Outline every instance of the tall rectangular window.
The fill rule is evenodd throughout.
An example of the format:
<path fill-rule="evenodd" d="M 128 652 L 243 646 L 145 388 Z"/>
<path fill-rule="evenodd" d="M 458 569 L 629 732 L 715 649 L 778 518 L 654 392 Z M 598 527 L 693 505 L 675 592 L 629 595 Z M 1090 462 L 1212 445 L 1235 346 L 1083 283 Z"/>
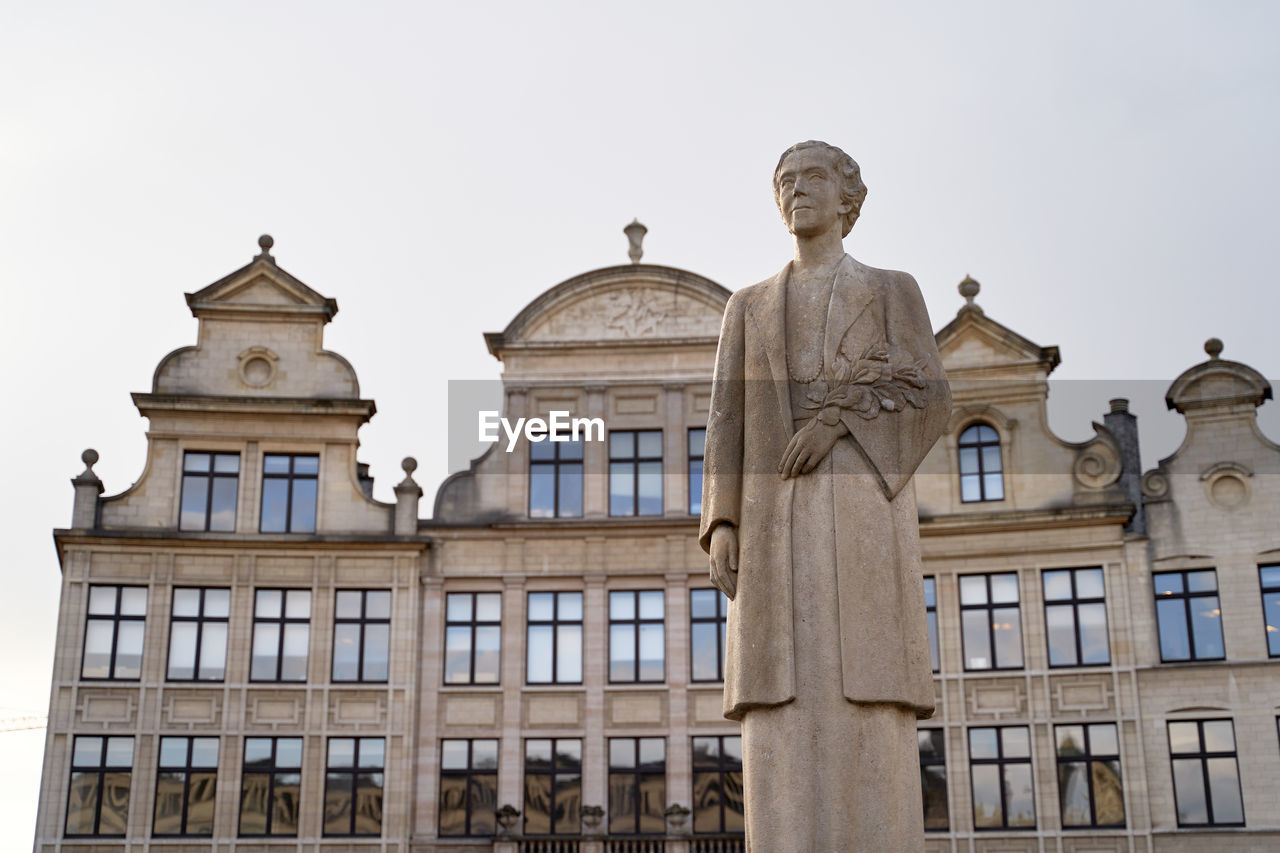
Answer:
<path fill-rule="evenodd" d="M 689 513 L 693 515 L 700 515 L 702 508 L 703 470 L 706 428 L 693 428 L 688 430 L 688 469 Z"/>
<path fill-rule="evenodd" d="M 1023 667 L 1018 578 L 1016 573 L 967 575 L 959 577 L 962 633 L 966 670 L 1019 669 Z"/>
<path fill-rule="evenodd" d="M 459 739 L 442 740 L 439 819 L 439 835 L 443 837 L 464 836 L 492 836 L 495 832 L 497 802 L 498 741 L 494 739 L 463 740 Z"/>
<path fill-rule="evenodd" d="M 609 679 L 611 683 L 640 682 L 661 682 L 665 679 L 664 600 L 664 591 L 627 591 L 609 592 Z"/>
<path fill-rule="evenodd" d="M 1095 724 L 1061 725 L 1055 727 L 1059 792 L 1062 822 L 1064 827 L 1124 827 L 1125 815 L 1117 726 L 1112 723 Z"/>
<path fill-rule="evenodd" d="M 1265 629 L 1269 656 L 1280 657 L 1280 564 L 1259 566 L 1262 593 Z"/>
<path fill-rule="evenodd" d="M 741 833 L 745 830 L 741 736 L 727 736 L 701 736 L 692 738 L 692 768 L 693 784 L 692 805 L 694 833 Z"/>
<path fill-rule="evenodd" d="M 328 836 L 380 836 L 382 820 L 385 749 L 384 738 L 330 738 L 328 743 L 323 818 L 323 835 Z"/>
<path fill-rule="evenodd" d="M 945 759 L 945 731 L 941 729 L 919 729 L 918 733 L 919 755 L 925 831 L 947 831 L 949 827 L 949 814 L 946 764 Z"/>
<path fill-rule="evenodd" d="M 664 834 L 666 829 L 666 794 L 665 739 L 660 738 L 609 738 L 609 833 L 614 834 Z"/>
<path fill-rule="evenodd" d="M 1089 568 L 1044 571 L 1043 575 L 1048 653 L 1050 666 L 1103 665 L 1110 662 L 1103 569 Z"/>
<path fill-rule="evenodd" d="M 273 682 L 306 682 L 307 668 L 310 630 L 311 591 L 296 589 L 257 589 L 255 595 L 251 680 Z"/>
<path fill-rule="evenodd" d="M 1245 824 L 1239 778 L 1236 747 L 1232 720 L 1169 721 L 1168 731 L 1178 826 L 1182 827 L 1205 826 L 1241 826 Z"/>
<path fill-rule="evenodd" d="M 319 455 L 265 454 L 264 459 L 260 532 L 312 533 L 316 530 L 319 460 Z"/>
<path fill-rule="evenodd" d="M 929 576 L 923 578 L 926 610 L 927 629 L 930 648 L 931 668 L 933 672 L 940 672 L 940 649 L 938 629 L 936 592 L 936 578 Z"/>
<path fill-rule="evenodd" d="M 555 593 L 529 592 L 528 601 L 526 681 L 530 684 L 558 683 L 579 685 L 582 681 L 582 647 L 583 613 L 582 592 L 563 592 Z"/>
<path fill-rule="evenodd" d="M 723 682 L 728 601 L 727 597 L 717 589 L 696 589 L 690 591 L 691 635 L 691 680 L 695 682 Z"/>
<path fill-rule="evenodd" d="M 223 588 L 174 588 L 167 678 L 171 681 L 221 681 L 225 679 L 230 595 L 230 590 Z"/>
<path fill-rule="evenodd" d="M 131 586 L 95 586 L 90 587 L 89 591 L 81 677 L 87 679 L 136 680 L 140 678 L 147 602 L 147 588 Z"/>
<path fill-rule="evenodd" d="M 1029 731 L 1027 726 L 971 727 L 969 737 L 974 823 L 976 829 L 1034 829 L 1036 825 Z"/>
<path fill-rule="evenodd" d="M 466 593 L 446 594 L 445 663 L 444 684 L 499 684 L 500 667 L 501 593 Z"/>
<path fill-rule="evenodd" d="M 1153 574 L 1162 662 L 1194 660 L 1220 660 L 1225 658 L 1219 597 L 1215 569 L 1203 570 L 1163 572 Z"/>
<path fill-rule="evenodd" d="M 582 740 L 575 738 L 531 739 L 526 741 L 524 785 L 524 831 L 526 835 L 575 834 L 580 833 L 580 810 L 582 806 Z"/>
<path fill-rule="evenodd" d="M 213 831 L 219 744 L 218 737 L 161 737 L 157 776 L 153 831 L 155 836 L 211 836 Z"/>
<path fill-rule="evenodd" d="M 246 836 L 297 837 L 299 822 L 303 739 L 299 737 L 247 737 L 244 748 L 244 768 L 242 780 L 240 802 L 239 835 Z"/>
<path fill-rule="evenodd" d="M 184 452 L 179 528 L 185 531 L 206 531 L 229 532 L 235 530 L 236 510 L 240 458 L 238 453 L 189 452 Z"/>
<path fill-rule="evenodd" d="M 73 746 L 65 834 L 69 836 L 125 836 L 127 824 L 134 742 L 132 737 L 75 736 Z"/>
<path fill-rule="evenodd" d="M 339 590 L 336 595 L 332 680 L 344 682 L 384 682 L 388 680 L 391 605 L 391 592 L 386 590 Z"/>
<path fill-rule="evenodd" d="M 531 518 L 581 517 L 583 509 L 583 442 L 581 438 L 562 441 L 543 440 L 530 443 L 529 514 Z"/>
<path fill-rule="evenodd" d="M 613 431 L 609 435 L 610 481 L 610 516 L 640 516 L 661 515 L 663 510 L 662 430 L 643 430 L 639 431 Z"/>

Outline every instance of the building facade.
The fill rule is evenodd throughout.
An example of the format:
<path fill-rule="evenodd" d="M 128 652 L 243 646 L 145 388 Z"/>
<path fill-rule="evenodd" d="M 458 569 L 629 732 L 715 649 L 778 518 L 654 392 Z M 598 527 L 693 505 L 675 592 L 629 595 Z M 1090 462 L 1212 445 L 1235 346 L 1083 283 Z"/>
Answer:
<path fill-rule="evenodd" d="M 578 440 L 500 443 L 439 486 L 430 518 L 421 519 L 412 459 L 391 503 L 378 502 L 357 455 L 359 427 L 375 414 L 347 361 L 323 349 L 323 331 L 338 307 L 279 267 L 266 237 L 252 263 L 186 298 L 200 325 L 197 344 L 166 355 L 136 407 L 149 421 L 147 466 L 130 490 L 106 497 L 87 450 L 69 528 L 54 532 L 63 581 L 36 849 L 282 851 L 741 851 L 741 764 L 737 725 L 721 716 L 725 599 L 711 587 L 696 536 L 701 496 L 701 456 L 719 323 L 729 290 L 692 272 L 637 262 L 588 272 L 548 289 L 485 342 L 503 366 L 504 417 L 599 419 Z M 1280 848 L 1275 792 L 1280 781 L 1280 448 L 1258 430 L 1255 411 L 1273 392 L 1255 369 L 1222 358 L 1220 341 L 1170 386 L 1167 402 L 1187 419 L 1184 444 L 1153 471 L 1140 469 L 1137 420 L 1115 399 L 1088 442 L 1064 443 L 1047 426 L 1048 379 L 1060 355 L 995 322 L 977 305 L 978 283 L 965 279 L 960 310 L 936 335 L 956 400 L 949 430 L 916 474 L 938 713 L 919 727 L 928 851 L 1259 851 Z"/>

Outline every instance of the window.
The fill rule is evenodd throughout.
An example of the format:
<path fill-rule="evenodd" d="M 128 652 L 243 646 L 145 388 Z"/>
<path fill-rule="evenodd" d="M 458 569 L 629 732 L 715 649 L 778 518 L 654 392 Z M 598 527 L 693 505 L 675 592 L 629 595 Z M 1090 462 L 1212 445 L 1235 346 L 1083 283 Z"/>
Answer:
<path fill-rule="evenodd" d="M 985 575 L 968 575 L 959 577 L 960 589 L 962 634 L 966 670 L 1007 669 L 1019 669 L 1023 667 L 1018 578 L 1016 572 Z"/>
<path fill-rule="evenodd" d="M 307 678 L 311 592 L 307 590 L 258 589 L 255 594 L 252 661 L 250 677 L 252 681 L 289 682 L 305 682 Z"/>
<path fill-rule="evenodd" d="M 450 593 L 446 595 L 445 684 L 498 684 L 500 664 L 501 593 Z"/>
<path fill-rule="evenodd" d="M 557 593 L 528 593 L 527 682 L 531 684 L 548 683 L 562 683 L 577 684 L 582 682 L 582 644 L 583 616 L 581 592 L 561 592 Z"/>
<path fill-rule="evenodd" d="M 609 738 L 609 833 L 614 834 L 664 834 L 666 829 L 665 742 L 664 738 Z"/>
<path fill-rule="evenodd" d="M 141 661 L 145 628 L 147 588 L 127 586 L 90 586 L 82 663 L 82 679 L 97 679 L 138 680 L 141 674 Z"/>
<path fill-rule="evenodd" d="M 934 577 L 924 577 L 924 589 L 928 635 L 930 647 L 931 664 L 932 672 L 940 672 L 940 649 L 938 627 L 936 596 L 936 581 Z"/>
<path fill-rule="evenodd" d="M 664 593 L 660 591 L 611 591 L 609 595 L 609 679 L 611 683 L 636 682 L 661 682 L 665 679 L 664 662 Z"/>
<path fill-rule="evenodd" d="M 526 741 L 525 769 L 524 830 L 526 835 L 575 834 L 580 833 L 580 811 L 582 804 L 581 776 L 582 770 L 581 738 L 562 738 L 558 739 L 532 739 Z"/>
<path fill-rule="evenodd" d="M 303 741 L 300 737 L 250 737 L 245 739 L 243 776 L 241 790 L 239 832 L 241 836 L 263 836 L 296 837 L 298 833 Z"/>
<path fill-rule="evenodd" d="M 1110 662 L 1103 574 L 1102 568 L 1084 568 L 1071 570 L 1050 570 L 1043 573 L 1049 666 L 1105 665 Z"/>
<path fill-rule="evenodd" d="M 442 740 L 439 821 L 439 833 L 440 837 L 459 836 L 489 836 L 495 833 L 495 817 L 498 806 L 497 796 L 498 741 L 494 739 L 474 740 Z"/>
<path fill-rule="evenodd" d="M 706 428 L 693 428 L 688 431 L 688 469 L 689 513 L 693 515 L 700 515 L 702 509 L 703 469 Z"/>
<path fill-rule="evenodd" d="M 945 757 L 945 731 L 941 729 L 919 729 L 918 734 L 920 770 L 924 810 L 924 825 L 926 831 L 947 831 L 949 827 L 947 776 Z"/>
<path fill-rule="evenodd" d="M 740 833 L 744 831 L 744 810 L 741 736 L 725 736 L 694 737 L 692 741 L 693 803 L 693 832 L 698 833 Z"/>
<path fill-rule="evenodd" d="M 236 510 L 240 458 L 238 453 L 185 452 L 184 456 L 179 528 L 185 531 L 216 531 L 223 532 L 235 530 Z"/>
<path fill-rule="evenodd" d="M 1034 829 L 1036 824 L 1032 780 L 1029 729 L 1023 726 L 973 728 L 969 729 L 969 740 L 973 799 L 975 829 Z"/>
<path fill-rule="evenodd" d="M 127 824 L 133 753 L 133 737 L 76 736 L 74 739 L 65 831 L 67 836 L 124 836 Z"/>
<path fill-rule="evenodd" d="M 961 496 L 963 502 L 998 501 L 1003 499 L 1002 463 L 999 436 L 995 429 L 986 424 L 975 424 L 963 430 L 958 441 Z"/>
<path fill-rule="evenodd" d="M 647 430 L 643 431 L 616 431 L 609 434 L 610 474 L 610 516 L 640 516 L 661 515 L 663 510 L 662 489 L 662 430 Z"/>
<path fill-rule="evenodd" d="M 691 677 L 694 682 L 723 682 L 728 599 L 723 593 L 715 589 L 697 589 L 690 591 L 691 633 L 691 652 L 692 656 Z"/>
<path fill-rule="evenodd" d="M 1117 725 L 1110 723 L 1081 725 L 1060 725 L 1055 727 L 1059 794 L 1062 821 L 1065 828 L 1080 827 L 1122 827 L 1126 824 L 1117 730 Z"/>
<path fill-rule="evenodd" d="M 530 443 L 529 516 L 534 518 L 581 517 L 583 509 L 583 439 L 556 441 L 545 440 Z"/>
<path fill-rule="evenodd" d="M 157 776 L 153 834 L 159 836 L 212 836 L 213 830 L 219 742 L 218 737 L 161 737 Z"/>
<path fill-rule="evenodd" d="M 1243 826 L 1245 822 L 1242 803 L 1233 726 L 1232 720 L 1169 721 L 1168 730 L 1178 826 L 1182 827 L 1199 826 Z"/>
<path fill-rule="evenodd" d="M 1222 660 L 1225 656 L 1215 569 L 1207 570 L 1165 572 L 1153 574 L 1162 662 L 1194 660 Z"/>
<path fill-rule="evenodd" d="M 230 594 L 228 589 L 174 588 L 167 678 L 171 681 L 222 681 L 225 677 Z"/>
<path fill-rule="evenodd" d="M 338 590 L 336 600 L 332 677 L 334 681 L 357 682 L 386 682 L 388 678 L 391 602 L 391 592 L 386 590 Z"/>
<path fill-rule="evenodd" d="M 265 454 L 264 459 L 260 532 L 314 533 L 316 528 L 319 459 L 318 455 Z"/>
<path fill-rule="evenodd" d="M 323 822 L 323 835 L 328 836 L 377 836 L 381 834 L 385 749 L 384 738 L 330 738 L 328 745 Z"/>
<path fill-rule="evenodd" d="M 1260 566 L 1260 579 L 1262 591 L 1265 629 L 1269 656 L 1280 657 L 1280 564 Z"/>

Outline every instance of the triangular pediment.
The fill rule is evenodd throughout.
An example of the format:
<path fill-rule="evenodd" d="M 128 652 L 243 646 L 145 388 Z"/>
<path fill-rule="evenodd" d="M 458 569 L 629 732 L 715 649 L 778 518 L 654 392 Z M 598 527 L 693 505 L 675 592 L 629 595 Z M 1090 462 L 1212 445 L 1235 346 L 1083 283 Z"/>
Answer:
<path fill-rule="evenodd" d="M 187 295 L 187 302 L 196 316 L 212 312 L 239 311 L 298 314 L 322 314 L 328 321 L 337 311 L 336 301 L 323 296 L 277 265 L 270 255 L 259 255 L 251 263 L 198 291 Z"/>
<path fill-rule="evenodd" d="M 971 370 L 984 370 L 1033 366 L 1043 370 L 1046 376 L 1056 367 L 1060 359 L 1057 347 L 1042 347 L 988 317 L 979 309 L 965 306 L 954 319 L 935 335 L 944 367 L 948 373 Z"/>

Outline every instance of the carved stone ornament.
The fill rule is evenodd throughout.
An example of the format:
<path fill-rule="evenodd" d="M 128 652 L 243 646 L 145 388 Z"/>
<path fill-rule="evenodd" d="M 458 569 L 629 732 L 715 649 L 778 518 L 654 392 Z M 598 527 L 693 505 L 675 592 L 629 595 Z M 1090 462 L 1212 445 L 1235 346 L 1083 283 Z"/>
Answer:
<path fill-rule="evenodd" d="M 1094 422 L 1096 436 L 1092 441 L 1085 443 L 1075 458 L 1072 470 L 1073 476 L 1080 485 L 1090 489 L 1102 489 L 1117 482 L 1123 470 L 1121 453 L 1114 439 L 1106 428 Z"/>
<path fill-rule="evenodd" d="M 1145 473 L 1141 479 L 1141 486 L 1143 497 L 1149 501 L 1163 501 L 1169 499 L 1170 485 L 1167 474 L 1161 469 L 1153 469 Z"/>
<path fill-rule="evenodd" d="M 1251 487 L 1249 482 L 1253 475 L 1249 469 L 1235 462 L 1220 462 L 1206 469 L 1200 476 L 1205 485 L 1206 496 L 1210 502 L 1221 509 L 1233 511 L 1247 504 L 1251 497 Z"/>
<path fill-rule="evenodd" d="M 256 346 L 243 351 L 238 357 L 238 375 L 242 383 L 254 388 L 266 388 L 276 379 L 279 357 L 266 347 Z"/>

